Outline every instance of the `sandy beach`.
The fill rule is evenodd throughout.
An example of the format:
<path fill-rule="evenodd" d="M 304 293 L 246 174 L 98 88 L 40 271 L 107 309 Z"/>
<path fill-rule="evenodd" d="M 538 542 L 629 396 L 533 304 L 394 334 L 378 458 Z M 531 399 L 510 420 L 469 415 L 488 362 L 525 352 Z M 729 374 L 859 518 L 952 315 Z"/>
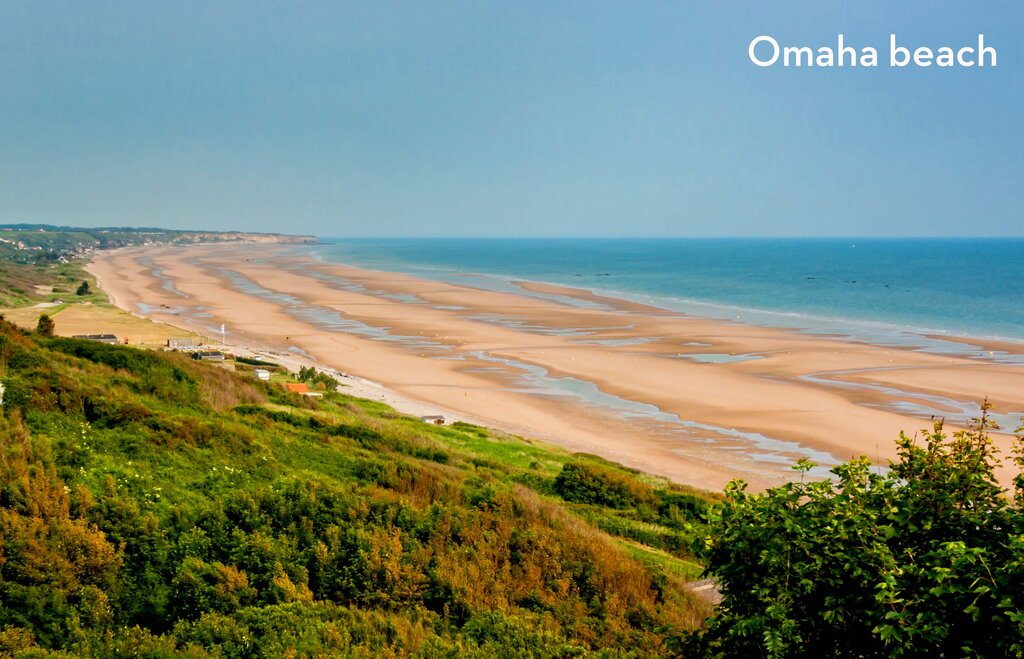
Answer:
<path fill-rule="evenodd" d="M 791 478 L 790 464 L 804 455 L 825 466 L 863 454 L 882 464 L 895 455 L 894 438 L 932 425 L 933 414 L 947 419 L 947 428 L 963 427 L 985 397 L 992 403 L 997 421 L 1012 431 L 1024 410 L 1024 365 L 1007 360 L 1006 353 L 1024 354 L 1024 343 L 989 346 L 965 339 L 963 354 L 938 354 L 780 328 L 700 318 L 563 286 L 518 282 L 516 292 L 500 292 L 317 261 L 290 249 L 271 246 L 215 245 L 196 247 L 144 247 L 100 253 L 89 268 L 114 303 L 127 311 L 190 331 L 217 337 L 223 322 L 228 343 L 300 357 L 367 380 L 426 413 L 433 410 L 595 454 L 685 483 L 716 490 L 737 476 L 760 488 Z M 1001 449 L 1009 448 L 1010 434 L 994 436 Z"/>

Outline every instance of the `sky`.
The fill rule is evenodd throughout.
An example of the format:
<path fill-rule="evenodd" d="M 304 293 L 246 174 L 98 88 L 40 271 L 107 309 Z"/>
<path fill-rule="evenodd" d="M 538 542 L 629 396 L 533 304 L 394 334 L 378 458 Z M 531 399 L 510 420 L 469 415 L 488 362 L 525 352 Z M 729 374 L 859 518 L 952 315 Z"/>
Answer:
<path fill-rule="evenodd" d="M 1024 236 L 1024 4 L 1018 0 L 861 2 L 793 1 L 447 2 L 185 2 L 0 0 L 0 222 L 288 232 L 338 236 Z M 878 47 L 882 66 L 873 69 L 756 67 L 747 56 L 749 42 L 769 34 L 782 45 L 834 46 L 838 32 L 854 47 Z M 889 33 L 911 48 L 976 45 L 979 32 L 998 53 L 997 68 L 889 68 Z"/>

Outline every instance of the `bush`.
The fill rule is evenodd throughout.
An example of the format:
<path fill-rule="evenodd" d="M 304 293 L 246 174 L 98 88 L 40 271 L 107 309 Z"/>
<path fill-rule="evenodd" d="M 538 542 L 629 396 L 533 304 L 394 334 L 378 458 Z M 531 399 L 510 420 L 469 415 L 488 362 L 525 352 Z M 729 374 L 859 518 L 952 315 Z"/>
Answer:
<path fill-rule="evenodd" d="M 279 365 L 275 363 L 254 358 L 242 357 L 236 357 L 236 362 L 243 364 L 254 366 L 259 366 L 271 368 L 279 368 Z"/>
<path fill-rule="evenodd" d="M 55 328 L 55 324 L 52 318 L 47 314 L 42 314 L 37 321 L 36 332 L 42 336 L 51 337 L 54 335 Z"/>
<path fill-rule="evenodd" d="M 604 506 L 619 509 L 634 507 L 645 502 L 651 502 L 655 499 L 653 491 L 649 486 L 629 478 L 609 468 L 583 462 L 570 462 L 565 464 L 553 483 L 557 494 L 567 501 Z"/>
<path fill-rule="evenodd" d="M 333 378 L 325 373 L 317 371 L 314 367 L 301 367 L 297 375 L 298 380 L 309 383 L 320 389 L 328 391 L 334 391 L 338 386 L 338 382 Z"/>
<path fill-rule="evenodd" d="M 718 578 L 724 602 L 703 633 L 690 640 L 694 653 L 735 656 L 1022 656 L 1024 650 L 1024 520 L 1021 509 L 1024 478 L 1017 476 L 1015 499 L 1005 496 L 993 472 L 999 460 L 986 431 L 993 426 L 983 417 L 974 428 L 947 436 L 939 422 L 922 444 L 901 434 L 898 460 L 885 475 L 873 470 L 866 457 L 832 469 L 838 481 L 790 483 L 753 496 L 740 481 L 728 486 L 725 504 L 713 512 L 707 555 L 708 569 Z M 1013 457 L 1019 468 L 1024 460 L 1019 453 Z"/>

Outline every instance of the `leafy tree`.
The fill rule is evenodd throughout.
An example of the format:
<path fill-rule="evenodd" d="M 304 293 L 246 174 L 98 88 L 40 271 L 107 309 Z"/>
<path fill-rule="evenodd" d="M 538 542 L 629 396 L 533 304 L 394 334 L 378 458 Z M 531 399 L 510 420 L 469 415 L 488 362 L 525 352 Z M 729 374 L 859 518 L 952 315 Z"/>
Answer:
<path fill-rule="evenodd" d="M 987 432 L 995 427 L 984 415 L 968 430 L 946 435 L 940 422 L 920 440 L 900 434 L 897 459 L 884 474 L 862 458 L 832 469 L 837 480 L 791 483 L 754 495 L 739 480 L 727 487 L 725 504 L 713 511 L 706 555 L 709 571 L 716 576 L 724 598 L 718 612 L 690 642 L 690 651 L 711 656 L 807 656 L 811 657 L 882 656 L 1023 656 L 1024 650 L 1024 520 L 1021 509 L 1024 478 L 1018 475 L 1012 499 L 1002 490 L 993 471 L 1000 461 Z M 1021 468 L 1020 437 L 1013 461 Z M 804 472 L 812 465 L 804 460 L 796 468 Z"/>
<path fill-rule="evenodd" d="M 323 390 L 332 391 L 336 389 L 338 385 L 337 381 L 326 373 L 319 372 L 313 367 L 300 367 L 297 377 L 300 381 L 309 383 Z"/>
<path fill-rule="evenodd" d="M 55 324 L 52 318 L 47 314 L 42 314 L 39 318 L 37 322 L 36 332 L 43 336 L 52 337 L 54 334 Z"/>
<path fill-rule="evenodd" d="M 85 296 L 91 294 L 91 290 L 89 285 L 87 281 L 83 281 L 78 287 L 76 291 L 76 295 L 81 296 Z"/>

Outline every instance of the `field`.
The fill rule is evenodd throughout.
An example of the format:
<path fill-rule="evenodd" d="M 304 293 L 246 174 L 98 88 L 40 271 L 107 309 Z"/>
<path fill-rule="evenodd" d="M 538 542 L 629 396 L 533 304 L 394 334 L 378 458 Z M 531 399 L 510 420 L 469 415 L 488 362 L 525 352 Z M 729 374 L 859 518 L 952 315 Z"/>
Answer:
<path fill-rule="evenodd" d="M 25 329 L 34 328 L 40 315 L 45 313 L 51 316 L 55 322 L 55 335 L 68 337 L 85 334 L 113 334 L 130 345 L 142 347 L 157 347 L 166 345 L 167 339 L 194 337 L 198 339 L 198 335 L 132 315 L 107 303 L 82 303 L 78 302 L 51 307 L 27 307 L 0 310 L 6 319 Z"/>

